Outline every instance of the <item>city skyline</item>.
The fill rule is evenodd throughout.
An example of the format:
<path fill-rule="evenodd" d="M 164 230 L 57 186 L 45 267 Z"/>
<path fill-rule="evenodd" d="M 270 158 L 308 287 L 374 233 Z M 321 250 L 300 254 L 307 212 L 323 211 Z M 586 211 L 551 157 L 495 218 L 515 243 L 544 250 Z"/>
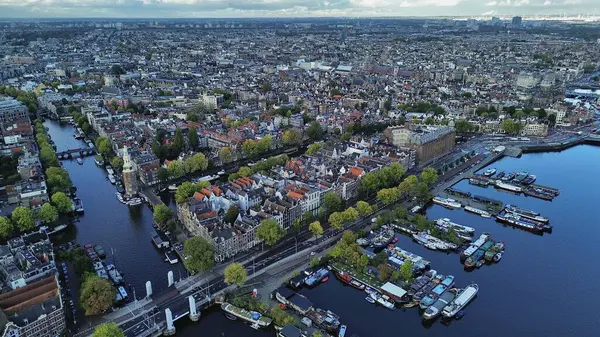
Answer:
<path fill-rule="evenodd" d="M 440 16 L 453 17 L 478 16 L 503 16 L 520 15 L 524 16 L 595 15 L 600 14 L 600 4 L 594 0 L 425 0 L 310 0 L 306 1 L 294 0 L 239 0 L 235 1 L 219 0 L 46 0 L 42 1 L 32 0 L 21 2 L 14 0 L 0 0 L 0 18 L 220 18 L 258 18 L 281 17 L 424 17 Z"/>

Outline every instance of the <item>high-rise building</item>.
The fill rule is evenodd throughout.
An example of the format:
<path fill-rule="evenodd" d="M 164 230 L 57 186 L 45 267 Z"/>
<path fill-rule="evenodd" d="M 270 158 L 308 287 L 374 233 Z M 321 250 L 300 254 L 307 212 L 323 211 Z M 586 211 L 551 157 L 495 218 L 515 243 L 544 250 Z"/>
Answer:
<path fill-rule="evenodd" d="M 131 158 L 128 152 L 127 147 L 124 147 L 123 154 L 123 179 L 125 190 L 125 195 L 129 197 L 136 195 L 138 192 L 138 186 L 137 182 L 136 171 L 133 166 Z"/>
<path fill-rule="evenodd" d="M 522 23 L 522 17 L 518 16 L 514 16 L 512 19 L 512 25 L 515 26 L 520 26 Z"/>

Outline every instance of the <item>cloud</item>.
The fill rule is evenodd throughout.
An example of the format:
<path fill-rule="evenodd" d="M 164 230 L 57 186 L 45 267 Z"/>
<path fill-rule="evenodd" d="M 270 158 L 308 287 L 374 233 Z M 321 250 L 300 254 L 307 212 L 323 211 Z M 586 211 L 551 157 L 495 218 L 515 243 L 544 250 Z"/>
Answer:
<path fill-rule="evenodd" d="M 490 7 L 494 7 L 494 13 L 498 15 L 526 15 L 571 13 L 600 14 L 600 0 L 594 0 L 0 0 L 0 17 L 109 17 L 113 18 L 126 17 L 231 17 L 324 16 L 448 16 L 481 15 L 490 11 Z"/>

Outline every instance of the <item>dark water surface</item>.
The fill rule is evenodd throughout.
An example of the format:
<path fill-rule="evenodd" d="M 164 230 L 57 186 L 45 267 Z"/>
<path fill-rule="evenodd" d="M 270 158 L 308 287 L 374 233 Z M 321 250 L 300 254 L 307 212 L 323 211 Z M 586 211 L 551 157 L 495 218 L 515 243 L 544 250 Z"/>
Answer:
<path fill-rule="evenodd" d="M 449 337 L 490 336 L 546 337 L 551 336 L 600 336 L 600 265 L 595 259 L 600 256 L 600 207 L 597 201 L 600 196 L 600 147 L 579 146 L 563 152 L 528 154 L 519 159 L 505 158 L 491 165 L 501 171 L 529 171 L 537 176 L 537 183 L 558 188 L 561 194 L 552 202 L 469 185 L 467 180 L 457 184 L 455 188 L 541 212 L 554 226 L 553 233 L 540 236 L 500 224 L 460 210 L 449 210 L 435 205 L 426 212 L 429 219 L 448 217 L 453 221 L 476 228 L 477 235 L 485 230 L 506 243 L 506 252 L 500 263 L 469 272 L 464 271 L 457 255 L 430 251 L 416 244 L 408 237 L 400 236 L 399 246 L 431 260 L 433 269 L 456 276 L 457 286 L 465 286 L 474 281 L 480 285 L 479 297 L 467 307 L 465 317 L 446 326 L 437 321 L 423 325 L 417 308 L 391 311 L 365 302 L 365 293 L 342 285 L 334 278 L 312 290 L 302 290 L 316 306 L 334 311 L 348 327 L 347 336 L 373 337 L 386 336 L 445 336 Z M 136 288 L 138 297 L 144 296 L 144 282 L 152 280 L 155 291 L 167 286 L 167 271 L 174 270 L 176 278 L 186 273 L 180 265 L 172 266 L 163 261 L 164 257 L 151 243 L 149 233 L 152 228 L 152 212 L 146 205 L 130 208 L 119 203 L 115 197 L 115 188 L 106 179 L 106 172 L 94 164 L 93 158 L 87 157 L 81 166 L 74 161 L 63 161 L 85 205 L 85 213 L 75 230 L 65 233 L 63 240 L 76 238 L 79 243 L 102 244 L 108 253 L 113 247 L 118 268 L 124 271 L 126 281 Z M 205 313 L 197 324 L 185 319 L 176 322 L 177 336 L 236 337 L 273 336 L 274 332 L 256 331 L 243 323 L 229 321 L 215 308 Z M 59 151 L 84 145 L 72 137 L 73 127 L 46 121 Z"/>

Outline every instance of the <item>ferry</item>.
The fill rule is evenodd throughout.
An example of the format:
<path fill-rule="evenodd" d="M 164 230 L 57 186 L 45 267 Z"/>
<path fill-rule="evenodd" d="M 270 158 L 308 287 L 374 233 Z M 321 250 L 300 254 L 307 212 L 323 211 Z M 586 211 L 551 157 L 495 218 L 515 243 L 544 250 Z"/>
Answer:
<path fill-rule="evenodd" d="M 442 218 L 435 220 L 435 222 L 438 227 L 452 229 L 459 233 L 462 233 L 471 235 L 475 232 L 474 228 L 462 225 L 452 222 L 451 222 L 449 218 Z"/>
<path fill-rule="evenodd" d="M 111 174 L 108 175 L 108 180 L 109 180 L 111 184 L 115 184 L 116 182 L 116 181 L 115 177 Z"/>
<path fill-rule="evenodd" d="M 458 292 L 456 298 L 445 307 L 442 311 L 442 316 L 446 318 L 452 318 L 470 302 L 476 295 L 479 289 L 478 284 L 471 284 L 464 289 Z"/>
<path fill-rule="evenodd" d="M 496 169 L 495 168 L 491 168 L 484 171 L 483 175 L 489 177 L 493 176 L 496 172 Z"/>
<path fill-rule="evenodd" d="M 519 193 L 522 192 L 522 188 L 518 186 L 510 184 L 503 182 L 500 180 L 496 180 L 495 185 L 498 189 L 499 188 Z"/>
<path fill-rule="evenodd" d="M 426 309 L 423 315 L 423 319 L 428 320 L 433 319 L 439 315 L 444 308 L 456 298 L 455 292 L 451 291 L 447 291 L 439 297 L 435 303 Z"/>
<path fill-rule="evenodd" d="M 549 219 L 540 215 L 540 213 L 525 209 L 522 209 L 515 206 L 509 205 L 508 204 L 505 208 L 506 211 L 517 214 L 523 217 L 533 220 L 545 223 L 549 222 Z"/>
<path fill-rule="evenodd" d="M 115 285 L 117 285 L 123 282 L 123 279 L 120 273 L 113 264 L 109 264 L 106 268 L 108 272 L 108 275 Z"/>
<path fill-rule="evenodd" d="M 479 215 L 484 218 L 491 218 L 491 214 L 489 212 L 476 208 L 469 206 L 465 206 L 465 211 L 466 211 Z"/>
<path fill-rule="evenodd" d="M 433 200 L 433 202 L 446 207 L 451 208 L 461 208 L 462 206 L 460 203 L 453 199 L 440 197 L 434 197 Z"/>
<path fill-rule="evenodd" d="M 82 158 L 77 158 L 76 160 L 79 165 L 83 165 L 83 161 Z"/>

